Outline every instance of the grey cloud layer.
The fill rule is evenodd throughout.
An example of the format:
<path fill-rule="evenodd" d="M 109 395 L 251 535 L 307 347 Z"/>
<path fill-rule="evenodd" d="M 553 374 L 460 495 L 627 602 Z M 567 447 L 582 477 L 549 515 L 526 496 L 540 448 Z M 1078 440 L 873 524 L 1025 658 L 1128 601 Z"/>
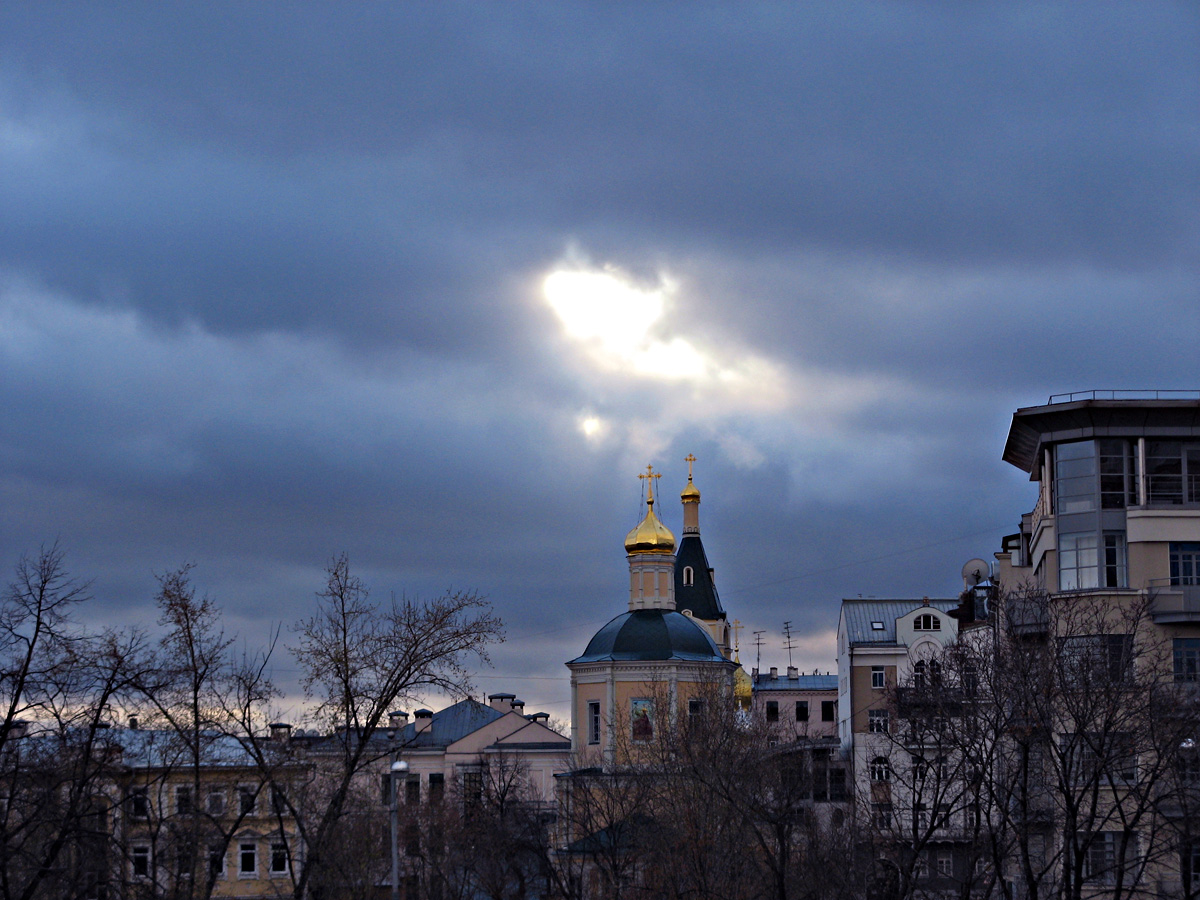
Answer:
<path fill-rule="evenodd" d="M 793 618 L 814 634 L 828 627 L 837 595 L 950 591 L 961 559 L 986 553 L 1030 499 L 998 460 L 1007 414 L 1054 391 L 1092 387 L 1197 387 L 1189 336 L 1200 326 L 1200 17 L 1192 5 L 971 5 L 876 3 L 815 10 L 787 4 L 692 4 L 685 12 L 640 4 L 260 6 L 7 6 L 0 14 L 0 377 L 0 563 L 57 534 L 98 581 L 112 613 L 144 603 L 155 571 L 195 558 L 208 587 L 251 622 L 295 618 L 329 554 L 347 548 L 378 590 L 436 591 L 451 583 L 489 591 L 520 634 L 547 631 L 545 652 L 500 658 L 554 675 L 574 621 L 602 621 L 619 609 L 624 580 L 619 541 L 637 507 L 631 469 L 640 434 L 661 427 L 662 466 L 681 485 L 684 453 L 701 456 L 706 535 L 734 613 L 762 628 Z M 539 278 L 567 257 L 616 266 L 645 280 L 667 271 L 681 285 L 659 331 L 735 357 L 757 356 L 781 371 L 788 399 L 772 409 L 715 401 L 700 388 L 597 372 L 538 299 Z M 615 424 L 607 440 L 585 442 L 576 425 L 585 411 Z M 772 539 L 745 546 L 757 527 Z"/>

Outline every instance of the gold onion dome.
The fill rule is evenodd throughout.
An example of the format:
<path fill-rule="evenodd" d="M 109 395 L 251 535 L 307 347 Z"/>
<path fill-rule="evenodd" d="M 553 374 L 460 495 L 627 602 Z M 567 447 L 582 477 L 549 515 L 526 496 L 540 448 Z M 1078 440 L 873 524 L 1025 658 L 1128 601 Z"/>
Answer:
<path fill-rule="evenodd" d="M 654 499 L 651 495 L 647 500 L 647 514 L 640 524 L 629 532 L 625 540 L 625 548 L 628 553 L 642 552 L 668 554 L 673 552 L 675 547 L 675 538 L 671 531 L 658 519 L 653 510 Z"/>
<path fill-rule="evenodd" d="M 693 499 L 699 502 L 700 496 L 700 491 L 694 484 L 690 477 L 689 478 L 688 483 L 681 493 L 681 499 L 685 502 Z"/>

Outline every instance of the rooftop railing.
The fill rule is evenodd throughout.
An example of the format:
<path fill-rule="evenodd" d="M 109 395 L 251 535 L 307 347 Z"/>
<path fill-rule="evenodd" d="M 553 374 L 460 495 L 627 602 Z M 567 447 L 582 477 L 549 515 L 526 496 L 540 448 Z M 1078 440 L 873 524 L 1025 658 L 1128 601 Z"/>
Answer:
<path fill-rule="evenodd" d="M 1094 400 L 1200 400 L 1200 390 L 1093 390 L 1050 395 L 1048 405 Z"/>

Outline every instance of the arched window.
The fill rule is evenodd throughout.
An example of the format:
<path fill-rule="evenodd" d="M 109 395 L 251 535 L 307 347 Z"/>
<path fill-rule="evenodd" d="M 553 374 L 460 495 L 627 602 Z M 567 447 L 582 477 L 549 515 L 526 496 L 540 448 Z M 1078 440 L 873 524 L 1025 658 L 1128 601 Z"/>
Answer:
<path fill-rule="evenodd" d="M 871 781 L 876 782 L 890 782 L 891 778 L 891 771 L 889 763 L 887 759 L 880 756 L 872 759 L 869 768 Z"/>
<path fill-rule="evenodd" d="M 918 616 L 914 621 L 914 631 L 941 631 L 941 622 L 938 617 L 930 613 L 926 613 Z"/>
<path fill-rule="evenodd" d="M 694 582 L 694 574 L 692 566 L 686 566 L 683 570 L 683 586 L 692 586 Z"/>

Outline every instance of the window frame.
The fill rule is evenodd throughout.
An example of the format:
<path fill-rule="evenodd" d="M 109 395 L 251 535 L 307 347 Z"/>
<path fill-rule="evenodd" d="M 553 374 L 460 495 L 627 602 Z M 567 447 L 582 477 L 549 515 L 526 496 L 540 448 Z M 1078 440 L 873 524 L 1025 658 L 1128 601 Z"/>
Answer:
<path fill-rule="evenodd" d="M 274 841 L 270 843 L 269 854 L 269 876 L 274 877 L 281 877 L 290 874 L 290 855 L 286 842 L 280 841 Z"/>
<path fill-rule="evenodd" d="M 868 733 L 875 734 L 890 734 L 890 712 L 886 709 L 872 709 L 868 711 Z"/>
<path fill-rule="evenodd" d="M 587 742 L 590 745 L 599 745 L 601 739 L 600 714 L 601 705 L 599 700 L 592 700 L 587 702 L 588 739 Z"/>
<path fill-rule="evenodd" d="M 256 842 L 240 841 L 238 847 L 238 878 L 248 880 L 258 878 L 258 847 Z M 251 866 L 247 869 L 247 859 Z"/>
<path fill-rule="evenodd" d="M 883 666 L 871 666 L 871 688 L 877 690 L 886 689 L 886 668 Z"/>

